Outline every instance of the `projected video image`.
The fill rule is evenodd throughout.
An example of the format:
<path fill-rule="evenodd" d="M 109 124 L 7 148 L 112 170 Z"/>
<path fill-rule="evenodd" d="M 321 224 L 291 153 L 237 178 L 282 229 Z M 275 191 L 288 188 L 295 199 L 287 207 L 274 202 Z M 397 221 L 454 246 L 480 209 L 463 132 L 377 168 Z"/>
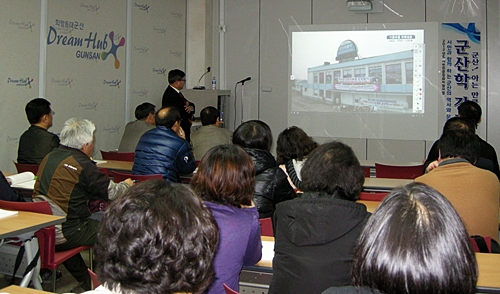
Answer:
<path fill-rule="evenodd" d="M 424 29 L 403 30 L 330 31 L 304 31 L 292 33 L 291 82 L 290 96 L 291 100 L 290 110 L 292 114 L 304 112 L 390 113 L 402 113 L 423 114 L 425 109 L 425 67 Z"/>

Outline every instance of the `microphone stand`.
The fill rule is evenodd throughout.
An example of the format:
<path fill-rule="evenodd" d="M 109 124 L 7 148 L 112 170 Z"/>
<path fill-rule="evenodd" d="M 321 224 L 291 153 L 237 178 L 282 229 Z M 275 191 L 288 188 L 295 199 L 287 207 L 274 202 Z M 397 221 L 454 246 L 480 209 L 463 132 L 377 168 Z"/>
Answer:
<path fill-rule="evenodd" d="M 210 72 L 210 67 L 208 67 L 206 72 L 201 76 L 197 84 L 197 86 L 193 87 L 193 89 L 200 90 L 204 90 L 205 88 L 205 86 L 200 86 L 200 83 L 203 77 Z"/>
<path fill-rule="evenodd" d="M 245 81 L 242 81 L 241 84 L 241 123 L 245 122 L 244 121 L 243 114 L 244 96 L 244 85 Z"/>

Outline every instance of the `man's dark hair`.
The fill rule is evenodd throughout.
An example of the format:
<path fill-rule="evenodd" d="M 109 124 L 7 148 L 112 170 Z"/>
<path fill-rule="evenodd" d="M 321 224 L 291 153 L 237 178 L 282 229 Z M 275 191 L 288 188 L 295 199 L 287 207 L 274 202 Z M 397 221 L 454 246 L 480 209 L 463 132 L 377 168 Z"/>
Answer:
<path fill-rule="evenodd" d="M 254 191 L 255 185 L 255 169 L 253 161 L 242 147 L 235 145 L 219 145 L 210 149 L 203 157 L 191 182 L 193 188 L 204 200 L 225 205 L 231 205 L 237 207 L 244 205 L 250 205 Z"/>
<path fill-rule="evenodd" d="M 265 122 L 258 120 L 251 120 L 241 124 L 233 133 L 233 143 L 241 146 L 244 148 L 252 148 L 265 150 L 270 151 L 272 144 L 273 140 L 272 133 L 270 128 Z"/>
<path fill-rule="evenodd" d="M 295 159 L 300 161 L 304 160 L 307 155 L 319 145 L 310 137 L 299 127 L 292 126 L 286 129 L 279 134 L 277 141 L 276 149 L 277 157 L 276 159 L 278 164 L 284 164 L 290 160 Z"/>
<path fill-rule="evenodd" d="M 457 157 L 462 158 L 468 160 L 471 164 L 475 164 L 479 156 L 480 150 L 480 142 L 476 135 L 470 132 L 464 131 L 445 131 L 441 136 L 438 142 L 438 147 L 441 159 L 448 158 L 452 158 Z"/>
<path fill-rule="evenodd" d="M 181 81 L 186 75 L 182 70 L 178 69 L 174 69 L 174 70 L 169 71 L 168 76 L 168 80 L 169 84 L 172 84 L 177 81 Z"/>
<path fill-rule="evenodd" d="M 155 105 L 152 104 L 148 102 L 146 102 L 137 106 L 135 110 L 135 116 L 137 120 L 141 120 L 146 119 L 149 115 L 150 114 L 154 114 L 155 112 Z"/>
<path fill-rule="evenodd" d="M 111 202 L 100 224 L 94 249 L 97 273 L 101 281 L 108 289 L 128 293 L 200 293 L 211 284 L 214 276 L 213 261 L 218 242 L 218 230 L 217 225 L 209 210 L 205 207 L 201 199 L 188 188 L 180 184 L 170 184 L 162 180 L 149 180 L 133 186 L 121 197 Z"/>
<path fill-rule="evenodd" d="M 155 115 L 155 119 L 156 125 L 163 126 L 167 128 L 172 128 L 172 127 L 176 122 L 180 122 L 181 121 L 181 117 L 179 111 L 174 107 L 165 107 L 169 109 L 165 112 L 163 112 L 164 116 L 160 116 L 160 112 L 166 108 L 163 108 L 157 111 Z"/>
<path fill-rule="evenodd" d="M 477 127 L 481 119 L 482 113 L 481 106 L 480 108 L 479 104 L 473 101 L 465 101 L 458 106 L 458 112 L 459 116 L 463 118 L 468 120 L 474 124 L 474 127 Z"/>
<path fill-rule="evenodd" d="M 478 274 L 476 258 L 465 227 L 460 217 L 450 202 L 436 190 L 422 183 L 411 183 L 406 186 L 395 188 L 382 202 L 368 220 L 357 242 L 352 268 L 353 284 L 357 287 L 366 287 L 380 291 L 375 293 L 475 293 Z"/>
<path fill-rule="evenodd" d="M 44 115 L 47 115 L 51 113 L 50 102 L 43 98 L 35 98 L 27 103 L 25 110 L 29 123 L 33 125 L 39 123 Z"/>
<path fill-rule="evenodd" d="M 200 113 L 201 121 L 203 126 L 215 124 L 217 120 L 220 116 L 220 114 L 219 110 L 212 106 L 208 106 L 203 109 L 202 110 Z"/>
<path fill-rule="evenodd" d="M 443 133 L 447 131 L 463 131 L 468 132 L 475 133 L 475 127 L 472 123 L 472 122 L 464 118 L 460 117 L 453 117 L 449 119 L 448 119 L 445 124 L 443 128 Z"/>
<path fill-rule="evenodd" d="M 362 191 L 365 178 L 364 173 L 354 152 L 350 147 L 343 143 L 338 141 L 326 143 L 319 146 L 310 153 L 301 171 L 302 180 L 302 184 L 301 188 L 305 191 L 309 191 L 323 193 L 330 195 L 336 195 L 347 200 L 356 201 L 359 197 L 360 192 Z"/>

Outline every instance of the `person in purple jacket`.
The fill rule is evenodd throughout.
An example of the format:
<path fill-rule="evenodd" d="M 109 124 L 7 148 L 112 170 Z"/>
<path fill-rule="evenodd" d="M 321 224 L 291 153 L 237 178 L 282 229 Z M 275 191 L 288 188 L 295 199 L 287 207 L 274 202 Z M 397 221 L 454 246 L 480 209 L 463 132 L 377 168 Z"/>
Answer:
<path fill-rule="evenodd" d="M 220 234 L 218 247 L 214 261 L 215 279 L 205 293 L 216 294 L 224 294 L 223 282 L 235 291 L 239 289 L 239 275 L 244 265 L 253 265 L 261 259 L 262 249 L 260 226 L 258 220 L 258 212 L 252 201 L 255 181 L 255 170 L 253 162 L 249 155 L 240 147 L 236 145 L 219 145 L 209 150 L 202 159 L 198 167 L 197 173 L 193 176 L 191 184 L 196 193 L 202 197 L 218 225 Z"/>

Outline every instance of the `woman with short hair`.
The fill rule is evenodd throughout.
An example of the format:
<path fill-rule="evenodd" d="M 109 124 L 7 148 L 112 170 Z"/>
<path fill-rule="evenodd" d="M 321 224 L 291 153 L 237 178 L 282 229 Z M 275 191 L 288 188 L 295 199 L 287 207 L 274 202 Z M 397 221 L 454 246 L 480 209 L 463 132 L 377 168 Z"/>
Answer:
<path fill-rule="evenodd" d="M 368 221 L 357 242 L 352 269 L 352 273 L 354 286 L 327 289 L 323 294 L 347 293 L 475 293 L 478 274 L 477 263 L 470 240 L 462 220 L 450 202 L 436 190 L 422 183 L 411 183 L 404 187 L 396 188 L 381 203 Z"/>
<path fill-rule="evenodd" d="M 265 122 L 258 120 L 251 120 L 241 124 L 233 133 L 233 143 L 243 147 L 250 156 L 255 165 L 256 175 L 255 186 L 253 194 L 253 200 L 259 212 L 259 218 L 265 218 L 272 217 L 277 203 L 295 198 L 295 191 L 289 183 L 286 175 L 278 166 L 275 159 L 270 151 L 273 141 L 272 133 L 270 128 Z"/>
<path fill-rule="evenodd" d="M 318 145 L 309 135 L 300 128 L 295 126 L 290 126 L 279 134 L 277 141 L 276 151 L 277 155 L 276 159 L 279 166 L 287 175 L 291 186 L 296 190 L 301 190 L 301 181 L 302 179 L 300 173 L 303 165 L 307 157 Z"/>
<path fill-rule="evenodd" d="M 192 179 L 191 184 L 196 193 L 204 200 L 206 205 L 211 211 L 219 227 L 220 239 L 216 255 L 214 259 L 215 279 L 205 293 L 218 294 L 224 294 L 223 283 L 238 291 L 239 283 L 239 275 L 244 265 L 253 265 L 261 259 L 262 247 L 260 229 L 257 210 L 252 201 L 255 179 L 255 170 L 252 160 L 241 147 L 234 145 L 220 145 L 210 149 L 201 160 L 196 173 Z"/>

